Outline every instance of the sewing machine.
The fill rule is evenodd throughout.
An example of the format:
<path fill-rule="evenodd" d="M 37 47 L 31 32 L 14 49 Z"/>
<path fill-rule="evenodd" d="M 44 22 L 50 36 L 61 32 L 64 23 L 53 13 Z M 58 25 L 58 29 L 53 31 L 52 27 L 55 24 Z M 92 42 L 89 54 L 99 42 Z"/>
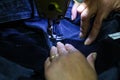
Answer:
<path fill-rule="evenodd" d="M 38 10 L 39 16 L 44 18 L 48 19 L 48 34 L 50 39 L 53 40 L 62 40 L 62 36 L 58 35 L 57 35 L 52 31 L 55 30 L 54 24 L 59 24 L 59 20 L 63 18 L 64 18 L 64 16 L 68 7 L 70 0 L 57 0 L 59 1 L 55 0 L 35 0 L 36 5 Z"/>

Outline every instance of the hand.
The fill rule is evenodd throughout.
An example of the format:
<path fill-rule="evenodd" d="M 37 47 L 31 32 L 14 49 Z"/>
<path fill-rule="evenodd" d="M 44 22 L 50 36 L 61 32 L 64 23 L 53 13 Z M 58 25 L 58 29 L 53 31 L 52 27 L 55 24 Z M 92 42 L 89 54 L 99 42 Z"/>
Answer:
<path fill-rule="evenodd" d="M 83 56 L 81 52 L 80 52 L 71 45 L 69 44 L 63 45 L 63 44 L 59 42 L 58 44 L 57 42 L 57 47 L 52 47 L 51 52 L 50 51 L 51 56 L 56 55 L 57 55 L 56 57 L 52 57 L 52 61 L 49 57 L 46 61 L 45 64 L 45 72 L 46 80 L 97 80 L 97 77 L 94 67 L 95 54 L 90 54 L 87 58 L 87 59 Z"/>
<path fill-rule="evenodd" d="M 108 16 L 111 11 L 116 10 L 120 10 L 120 0 L 83 0 L 85 1 L 81 3 L 75 2 L 75 4 L 73 6 L 72 11 L 72 15 L 71 17 L 73 21 L 76 17 L 77 13 L 78 12 L 81 16 L 81 23 L 80 21 L 81 25 L 81 29 L 80 27 L 81 32 L 80 33 L 80 37 L 85 37 L 88 31 L 90 22 L 90 18 L 94 16 L 95 16 L 95 19 L 91 30 L 84 44 L 87 45 L 91 44 L 96 38 L 99 33 L 101 26 L 103 20 Z"/>

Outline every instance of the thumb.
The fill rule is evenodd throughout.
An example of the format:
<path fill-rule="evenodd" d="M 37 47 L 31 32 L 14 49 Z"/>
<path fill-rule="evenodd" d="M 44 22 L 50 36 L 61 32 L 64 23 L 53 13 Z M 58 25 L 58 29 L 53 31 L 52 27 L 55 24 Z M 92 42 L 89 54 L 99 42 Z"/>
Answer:
<path fill-rule="evenodd" d="M 98 53 L 94 52 L 92 53 L 87 56 L 87 60 L 91 67 L 95 70 L 94 64 L 96 59 L 97 54 Z"/>

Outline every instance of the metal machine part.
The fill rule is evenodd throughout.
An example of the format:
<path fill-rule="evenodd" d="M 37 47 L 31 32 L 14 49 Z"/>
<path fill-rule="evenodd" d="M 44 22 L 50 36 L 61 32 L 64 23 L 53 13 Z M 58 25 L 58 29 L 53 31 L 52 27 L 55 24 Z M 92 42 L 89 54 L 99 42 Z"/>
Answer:
<path fill-rule="evenodd" d="M 54 41 L 59 41 L 63 39 L 62 35 L 56 35 L 58 34 L 54 33 L 55 29 L 54 25 L 57 24 L 59 24 L 59 20 L 63 18 L 64 18 L 65 14 L 69 4 L 70 0 L 35 0 L 36 6 L 40 17 L 42 17 L 48 19 L 48 35 L 52 42 L 53 41 L 56 42 Z"/>
<path fill-rule="evenodd" d="M 70 1 L 71 0 L 35 0 L 36 5 L 38 10 L 39 15 L 46 18 L 51 19 L 58 19 L 64 17 L 65 14 Z"/>

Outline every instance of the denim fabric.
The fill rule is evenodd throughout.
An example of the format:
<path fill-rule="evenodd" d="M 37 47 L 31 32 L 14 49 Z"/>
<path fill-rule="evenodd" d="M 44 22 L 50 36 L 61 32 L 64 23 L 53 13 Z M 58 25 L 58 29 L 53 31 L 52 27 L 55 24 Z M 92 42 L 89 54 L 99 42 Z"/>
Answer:
<path fill-rule="evenodd" d="M 37 80 L 37 78 L 41 79 L 43 80 L 44 78 L 44 62 L 49 55 L 49 48 L 48 43 L 46 39 L 42 30 L 40 28 L 39 30 L 34 28 L 30 28 L 25 25 L 24 26 L 24 21 L 15 21 L 17 22 L 13 22 L 2 24 L 0 24 L 1 28 L 0 31 L 0 56 L 1 56 L 13 62 L 22 66 L 30 69 L 34 71 L 34 73 L 35 74 L 31 75 L 34 79 L 35 76 L 35 80 Z M 14 72 L 13 68 L 12 71 L 9 73 L 8 72 L 4 70 L 6 74 L 7 72 L 9 76 L 11 74 L 15 74 L 11 72 L 13 71 Z M 7 64 L 6 62 L 6 65 L 8 65 L 6 68 L 10 68 L 9 66 L 9 64 L 13 65 L 11 63 Z M 1 64 L 1 69 L 5 69 L 4 67 L 5 66 Z M 19 69 L 15 70 L 15 71 L 19 73 Z M 23 80 L 22 76 L 21 76 L 20 80 Z M 14 65 L 12 66 L 11 67 L 12 67 L 16 66 Z M 23 77 L 27 77 L 26 75 L 24 76 Z M 8 75 L 6 75 L 4 75 L 6 76 Z M 14 80 L 13 78 L 12 80 Z"/>
<path fill-rule="evenodd" d="M 115 67 L 112 68 L 104 72 L 100 75 L 99 76 L 99 80 L 119 80 L 118 69 Z"/>
<path fill-rule="evenodd" d="M 37 12 L 37 10 L 33 2 L 30 7 L 30 2 L 27 1 L 29 0 L 2 0 L 0 4 L 0 6 L 2 5 L 2 7 L 0 7 L 0 21 L 1 25 L 0 23 L 0 56 L 1 56 L 13 62 L 22 66 L 30 69 L 34 71 L 34 75 L 31 76 L 33 80 L 40 80 L 38 79 L 44 80 L 44 63 L 45 59 L 49 56 L 50 47 L 53 45 L 56 45 L 57 40 L 56 42 L 50 40 L 48 37 L 47 29 L 48 27 L 47 19 L 40 18 Z M 99 61 L 103 58 L 100 53 L 103 52 L 102 55 L 109 51 L 110 48 L 107 46 L 105 47 L 106 44 L 103 43 L 104 40 L 106 40 L 106 35 L 107 37 L 109 33 L 113 33 L 119 31 L 120 21 L 119 14 L 114 13 L 110 18 L 108 16 L 108 20 L 104 21 L 102 27 L 102 29 L 97 39 L 92 45 L 86 46 L 83 44 L 85 39 L 83 39 L 79 38 L 79 31 L 80 33 L 79 26 L 80 28 L 79 23 L 80 19 L 78 16 L 76 20 L 72 21 L 71 22 L 70 16 L 71 18 L 71 10 L 73 3 L 73 1 L 72 0 L 69 6 L 64 19 L 60 20 L 60 23 L 54 25 L 55 28 L 54 33 L 56 33 L 58 35 L 62 35 L 63 40 L 62 38 L 61 42 L 65 43 L 63 44 L 69 43 L 76 47 L 79 50 L 86 56 L 90 53 L 96 51 L 98 52 L 98 59 L 99 59 L 98 63 L 99 65 Z M 18 2 L 20 3 L 17 8 L 15 4 L 14 6 L 15 8 L 12 6 L 7 9 L 5 8 L 6 11 L 2 11 L 5 6 L 3 4 L 5 2 L 11 2 L 11 1 L 16 4 L 18 4 L 14 2 Z M 107 69 L 113 66 L 112 64 L 112 66 L 108 64 L 106 65 L 102 64 L 101 66 L 97 65 L 96 68 L 98 72 L 102 69 L 99 68 L 105 67 L 106 68 L 102 70 L 101 73 L 105 71 Z M 22 77 L 18 79 L 21 80 L 31 80 L 28 78 Z M 107 55 L 104 59 L 106 61 L 108 55 L 112 54 L 110 53 L 111 54 L 105 54 Z M 1 72 L 1 78 L 4 78 L 4 76 Z M 101 43 L 103 44 L 101 47 Z M 108 46 L 111 46 L 111 44 L 109 43 L 110 45 Z M 103 50 L 107 49 L 106 50 L 106 51 Z M 100 56 L 100 60 L 99 57 L 99 55 Z M 3 68 L 2 66 L 1 70 Z"/>
<path fill-rule="evenodd" d="M 31 77 L 32 74 L 33 76 L 33 70 L 32 69 L 28 69 L 14 63 L 10 61 L 5 59 L 6 58 L 0 57 L 0 80 L 15 80 L 19 77 L 29 77 L 27 78 Z"/>
<path fill-rule="evenodd" d="M 31 9 L 29 0 L 0 0 L 0 23 L 11 21 L 19 20 L 22 19 L 26 19 L 31 17 Z"/>
<path fill-rule="evenodd" d="M 113 33 L 120 32 L 120 14 L 118 13 L 113 13 L 115 12 L 111 13 L 107 19 L 103 21 L 102 28 L 96 41 L 101 44 L 98 46 L 100 47 L 97 52 L 98 54 L 96 62 L 96 66 L 97 66 L 96 68 L 98 72 L 98 74 L 99 74 L 107 70 L 113 66 L 117 66 L 116 65 L 120 60 L 119 54 L 120 52 L 120 45 L 119 47 L 120 43 L 120 39 L 119 38 L 114 40 L 115 39 L 110 38 L 108 35 Z"/>

